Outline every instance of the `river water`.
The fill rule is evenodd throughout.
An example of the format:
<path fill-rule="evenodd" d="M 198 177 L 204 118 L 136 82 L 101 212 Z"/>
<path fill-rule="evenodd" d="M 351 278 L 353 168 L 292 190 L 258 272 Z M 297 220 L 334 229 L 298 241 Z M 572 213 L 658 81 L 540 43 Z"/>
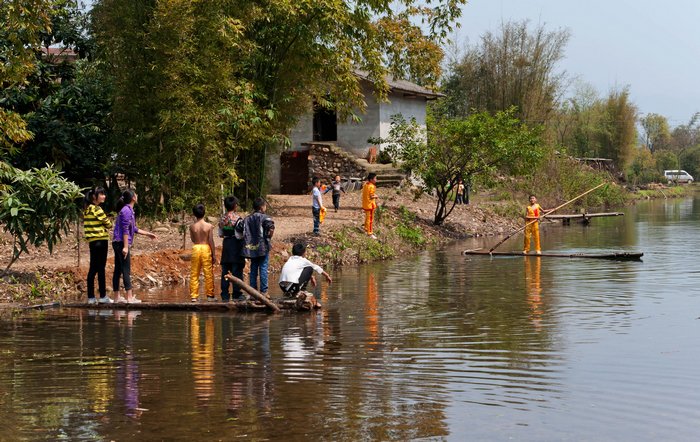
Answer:
<path fill-rule="evenodd" d="M 696 440 L 700 419 L 700 265 L 700 199 L 645 202 L 627 210 L 625 217 L 594 220 L 591 226 L 544 226 L 543 245 L 546 250 L 577 251 L 645 251 L 644 262 L 610 262 L 584 259 L 463 257 L 459 251 L 496 242 L 475 240 L 404 259 L 334 272 L 334 285 L 317 290 L 326 308 L 316 313 L 278 315 L 103 311 L 61 309 L 17 315 L 0 322 L 0 440 L 58 439 L 91 440 L 416 440 Z M 145 300 L 186 299 L 185 292 L 143 292 Z M 499 250 L 521 250 L 521 237 L 506 242 Z"/>

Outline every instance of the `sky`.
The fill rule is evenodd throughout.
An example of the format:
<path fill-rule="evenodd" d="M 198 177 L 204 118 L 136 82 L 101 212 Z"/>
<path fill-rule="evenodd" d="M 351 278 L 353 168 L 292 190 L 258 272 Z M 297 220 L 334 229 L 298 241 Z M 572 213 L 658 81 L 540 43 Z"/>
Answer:
<path fill-rule="evenodd" d="M 567 29 L 572 34 L 559 67 L 576 79 L 591 84 L 603 96 L 612 89 L 629 86 L 632 101 L 637 105 L 640 114 L 657 113 L 667 117 L 671 127 L 686 123 L 694 113 L 700 111 L 700 25 L 700 1 L 696 0 L 514 0 L 471 0 L 462 10 L 461 27 L 453 38 L 458 46 L 478 43 L 480 36 L 487 31 L 497 32 L 502 22 L 529 19 L 532 25 L 544 24 L 547 30 Z"/>

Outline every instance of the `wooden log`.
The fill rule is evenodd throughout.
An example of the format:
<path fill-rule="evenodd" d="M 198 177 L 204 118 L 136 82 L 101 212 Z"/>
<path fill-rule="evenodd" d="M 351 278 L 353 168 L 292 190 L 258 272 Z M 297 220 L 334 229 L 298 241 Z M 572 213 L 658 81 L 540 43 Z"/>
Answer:
<path fill-rule="evenodd" d="M 609 213 L 589 213 L 571 214 L 567 214 L 551 215 L 547 216 L 547 219 L 555 220 L 558 219 L 564 220 L 575 219 L 585 219 L 597 217 L 607 217 L 622 216 L 625 214 L 621 212 L 611 212 Z"/>
<path fill-rule="evenodd" d="M 278 306 L 273 303 L 270 299 L 263 295 L 255 289 L 250 286 L 240 279 L 234 276 L 229 272 L 225 276 L 226 279 L 232 282 L 240 287 L 250 295 L 257 300 L 261 302 L 271 309 L 275 312 L 279 312 L 280 310 Z"/>
<path fill-rule="evenodd" d="M 232 311 L 249 312 L 269 312 L 269 308 L 265 305 L 251 301 L 235 301 L 230 303 L 218 302 L 144 302 L 136 304 L 122 303 L 100 304 L 89 304 L 86 302 L 82 302 L 62 304 L 61 307 L 100 310 L 108 310 L 112 309 L 125 310 L 156 310 L 179 311 L 211 311 L 228 312 Z M 280 300 L 278 308 L 286 310 L 296 310 L 294 304 L 295 300 L 290 301 L 284 301 Z"/>

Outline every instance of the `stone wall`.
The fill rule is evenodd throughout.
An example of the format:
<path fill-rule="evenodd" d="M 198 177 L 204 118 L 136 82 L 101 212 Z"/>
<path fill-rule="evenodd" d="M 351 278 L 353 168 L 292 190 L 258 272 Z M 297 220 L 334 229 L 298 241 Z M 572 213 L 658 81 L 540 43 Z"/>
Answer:
<path fill-rule="evenodd" d="M 362 166 L 358 164 L 354 156 L 331 144 L 319 143 L 305 143 L 304 145 L 309 147 L 309 177 L 315 176 L 320 178 L 323 184 L 327 184 L 333 180 L 336 175 L 340 175 L 343 181 L 353 178 L 357 178 L 361 180 L 366 176 L 366 171 Z"/>

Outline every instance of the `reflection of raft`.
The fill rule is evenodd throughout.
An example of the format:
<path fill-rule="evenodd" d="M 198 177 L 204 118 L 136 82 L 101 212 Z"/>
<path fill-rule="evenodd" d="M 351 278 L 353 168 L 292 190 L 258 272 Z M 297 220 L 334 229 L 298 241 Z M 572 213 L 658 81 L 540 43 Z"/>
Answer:
<path fill-rule="evenodd" d="M 71 308 L 104 309 L 152 310 L 208 311 L 228 311 L 251 312 L 272 312 L 270 308 L 258 302 L 250 300 L 248 301 L 238 301 L 226 303 L 222 302 L 210 302 L 204 301 L 195 303 L 191 302 L 144 302 L 136 304 L 121 303 L 103 304 L 89 304 L 85 302 L 64 304 L 61 306 Z M 300 301 L 296 298 L 291 299 L 280 299 L 271 301 L 281 310 L 300 311 L 307 311 L 321 308 L 321 304 L 314 300 L 310 301 L 306 299 Z"/>
<path fill-rule="evenodd" d="M 462 253 L 468 255 L 504 256 L 542 257 L 575 258 L 601 259 L 627 261 L 640 261 L 644 253 L 630 253 L 626 252 L 604 253 L 597 254 L 591 253 L 557 253 L 547 252 L 540 254 L 530 253 L 526 255 L 521 252 L 494 252 L 490 253 L 487 251 L 467 250 Z"/>

